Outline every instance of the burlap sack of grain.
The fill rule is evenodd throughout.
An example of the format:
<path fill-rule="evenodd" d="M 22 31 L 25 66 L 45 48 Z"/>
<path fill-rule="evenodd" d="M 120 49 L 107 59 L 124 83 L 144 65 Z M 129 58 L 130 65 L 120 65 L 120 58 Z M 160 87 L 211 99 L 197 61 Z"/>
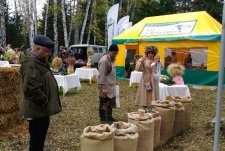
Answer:
<path fill-rule="evenodd" d="M 183 132 L 185 128 L 185 110 L 183 105 L 181 104 L 183 103 L 178 102 L 174 102 L 175 104 L 175 114 L 174 125 L 173 129 L 172 136 L 173 137 L 177 136 Z"/>
<path fill-rule="evenodd" d="M 160 134 L 160 145 L 164 145 L 171 137 L 173 129 L 175 116 L 175 110 L 174 103 L 175 102 L 166 100 L 166 101 L 159 100 L 157 101 L 153 101 L 152 104 L 154 107 L 159 113 L 161 117 L 161 121 Z"/>
<path fill-rule="evenodd" d="M 175 97 L 171 97 L 171 99 L 177 102 L 181 102 L 184 107 L 185 111 L 185 130 L 186 130 L 191 127 L 192 115 L 192 101 L 191 97 L 181 96 L 173 96 Z"/>
<path fill-rule="evenodd" d="M 113 130 L 109 125 L 105 124 L 99 124 L 101 125 L 93 126 L 89 126 L 84 129 L 83 133 L 80 138 L 81 142 L 81 151 L 114 151 L 114 142 L 113 137 L 114 139 L 114 134 Z"/>
<path fill-rule="evenodd" d="M 158 111 L 154 110 L 149 110 L 151 111 L 147 112 L 153 115 L 154 123 L 154 148 L 157 148 L 159 146 L 160 140 L 160 133 L 161 121 L 161 117 Z"/>
<path fill-rule="evenodd" d="M 140 114 L 139 112 L 130 112 L 132 113 L 128 113 L 128 123 L 131 123 L 137 126 L 138 130 L 137 129 L 139 137 L 138 139 L 137 150 L 138 151 L 153 151 L 154 149 L 154 121 L 153 116 L 147 113 Z"/>
<path fill-rule="evenodd" d="M 111 125 L 111 127 L 114 131 L 115 134 L 114 139 L 114 151 L 136 151 L 137 148 L 138 138 L 137 126 L 133 124 L 129 123 L 122 122 L 120 121 L 121 122 L 116 122 Z"/>

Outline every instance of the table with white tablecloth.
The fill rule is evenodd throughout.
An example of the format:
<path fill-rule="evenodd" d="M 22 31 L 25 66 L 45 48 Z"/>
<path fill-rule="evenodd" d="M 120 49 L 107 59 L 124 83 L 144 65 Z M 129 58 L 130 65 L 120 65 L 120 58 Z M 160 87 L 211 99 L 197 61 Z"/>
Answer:
<path fill-rule="evenodd" d="M 173 85 L 169 86 L 165 84 L 161 83 L 159 83 L 159 94 L 160 94 L 159 98 L 163 100 L 165 100 L 167 96 L 190 96 L 190 91 L 188 86 L 186 85 Z"/>
<path fill-rule="evenodd" d="M 92 78 L 96 76 L 96 78 L 99 74 L 98 70 L 96 69 L 98 68 L 76 68 L 75 73 L 76 74 L 78 75 L 79 79 L 88 79 L 90 82 L 91 84 Z"/>
<path fill-rule="evenodd" d="M 143 72 L 137 71 L 132 71 L 131 74 L 129 82 L 129 86 L 133 86 L 131 85 L 134 84 L 140 83 L 140 82 L 142 75 Z"/>
<path fill-rule="evenodd" d="M 9 63 L 9 61 L 0 61 L 0 67 L 11 67 Z"/>
<path fill-rule="evenodd" d="M 186 85 L 173 85 L 169 86 L 165 84 L 161 83 L 159 83 L 159 96 L 160 94 L 159 98 L 163 100 L 166 99 L 167 96 L 190 96 L 190 91 L 188 86 Z M 139 84 L 141 80 L 142 74 L 142 72 L 136 71 L 132 71 L 131 74 L 130 79 L 129 86 L 132 86 L 132 84 Z"/>
<path fill-rule="evenodd" d="M 63 95 L 65 95 L 68 90 L 74 88 L 80 89 L 81 87 L 80 81 L 77 75 L 75 74 L 71 74 L 69 75 L 54 75 L 54 76 L 57 82 L 58 86 L 58 87 L 62 87 L 63 89 Z"/>

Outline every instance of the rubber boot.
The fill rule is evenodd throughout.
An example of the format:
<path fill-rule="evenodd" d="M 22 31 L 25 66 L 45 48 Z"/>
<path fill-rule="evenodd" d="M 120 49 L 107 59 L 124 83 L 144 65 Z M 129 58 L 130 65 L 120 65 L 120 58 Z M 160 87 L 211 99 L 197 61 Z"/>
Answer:
<path fill-rule="evenodd" d="M 100 99 L 99 107 L 99 111 L 100 123 L 102 124 L 109 123 L 109 120 L 107 115 L 108 113 L 107 114 L 108 110 L 107 112 L 109 104 L 107 100 L 104 98 L 99 97 Z"/>
<path fill-rule="evenodd" d="M 109 108 L 108 108 L 107 112 L 108 110 L 107 117 L 110 122 L 113 122 L 118 121 L 112 117 L 112 108 L 111 107 Z"/>

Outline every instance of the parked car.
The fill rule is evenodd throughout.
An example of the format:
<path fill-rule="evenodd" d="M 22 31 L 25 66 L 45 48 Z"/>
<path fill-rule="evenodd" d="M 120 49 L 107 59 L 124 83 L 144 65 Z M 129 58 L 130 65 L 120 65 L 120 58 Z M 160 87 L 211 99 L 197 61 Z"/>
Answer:
<path fill-rule="evenodd" d="M 83 44 L 78 44 L 76 45 L 71 45 L 69 48 L 69 50 L 73 51 L 74 55 L 74 56 L 76 59 L 75 68 L 80 68 L 78 67 L 86 66 L 88 58 L 87 54 L 87 50 L 93 49 L 94 53 L 92 57 L 92 66 L 94 67 L 98 67 L 98 63 L 101 57 L 105 54 L 107 49 L 106 46 L 95 45 Z"/>

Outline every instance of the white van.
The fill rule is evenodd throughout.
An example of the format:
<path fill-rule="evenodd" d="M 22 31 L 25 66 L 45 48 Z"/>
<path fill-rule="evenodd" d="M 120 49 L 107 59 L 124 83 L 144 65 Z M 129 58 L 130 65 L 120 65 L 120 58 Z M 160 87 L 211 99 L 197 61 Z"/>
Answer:
<path fill-rule="evenodd" d="M 97 67 L 98 65 L 98 63 L 101 57 L 105 54 L 107 50 L 106 46 L 95 45 L 83 44 L 78 44 L 74 45 L 71 45 L 69 48 L 69 50 L 73 51 L 74 55 L 74 56 L 76 59 L 75 68 L 85 66 L 87 62 L 87 50 L 92 49 L 94 51 L 94 55 L 92 57 L 92 66 Z"/>

